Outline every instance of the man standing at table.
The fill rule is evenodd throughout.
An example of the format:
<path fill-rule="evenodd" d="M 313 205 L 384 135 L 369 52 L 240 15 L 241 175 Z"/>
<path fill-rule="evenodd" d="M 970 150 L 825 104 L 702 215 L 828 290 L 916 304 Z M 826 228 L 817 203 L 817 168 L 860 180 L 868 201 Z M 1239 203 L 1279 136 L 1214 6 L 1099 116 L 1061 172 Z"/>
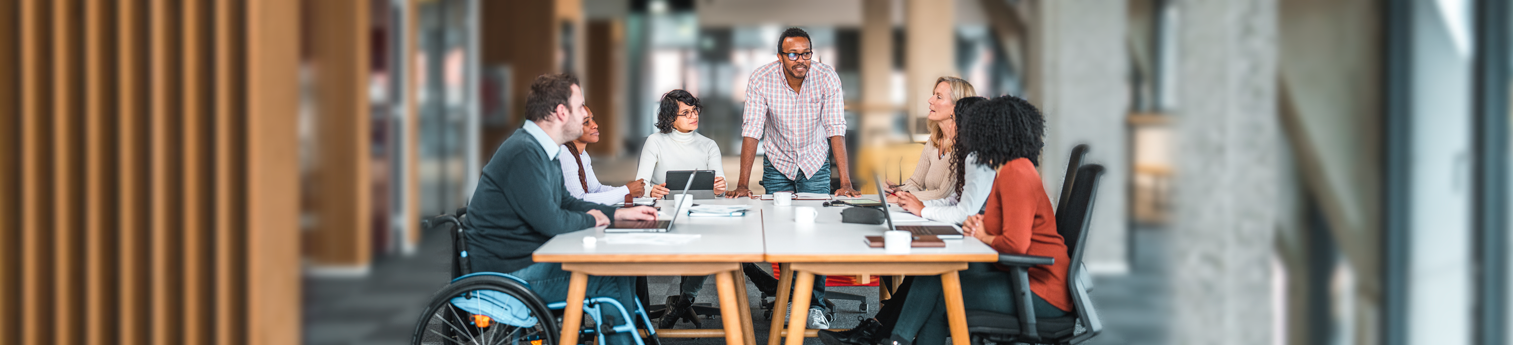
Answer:
<path fill-rule="evenodd" d="M 728 193 L 727 197 L 760 196 L 751 194 L 748 183 L 758 141 L 765 138 L 762 184 L 768 193 L 783 191 L 802 193 L 830 193 L 831 168 L 828 155 L 833 153 L 841 185 L 835 195 L 858 196 L 850 181 L 845 144 L 846 123 L 843 114 L 843 93 L 840 80 L 834 68 L 826 64 L 812 61 L 813 51 L 809 35 L 800 28 L 788 28 L 779 38 L 776 61 L 757 68 L 750 77 L 747 85 L 742 127 L 741 171 L 736 188 Z M 808 329 L 828 329 L 831 305 L 824 300 L 825 289 L 823 276 L 817 276 L 813 294 L 814 306 L 810 308 Z"/>
<path fill-rule="evenodd" d="M 576 199 L 566 189 L 559 159 L 572 157 L 559 157 L 559 146 L 581 136 L 586 113 L 583 94 L 576 78 L 566 74 L 550 74 L 537 77 L 530 86 L 526 102 L 526 124 L 503 142 L 484 169 L 467 212 L 468 223 L 474 230 L 466 233 L 473 272 L 504 272 L 523 279 L 548 303 L 565 301 L 571 274 L 561 269 L 561 263 L 534 263 L 531 254 L 556 235 L 610 224 L 609 214 L 618 220 L 655 220 L 656 211 L 649 207 L 617 208 Z M 590 276 L 586 296 L 611 297 L 628 306 L 634 305 L 635 278 Z M 618 344 L 631 343 L 630 334 L 614 334 L 610 342 Z M 604 312 L 603 316 L 623 325 L 618 313 Z"/>

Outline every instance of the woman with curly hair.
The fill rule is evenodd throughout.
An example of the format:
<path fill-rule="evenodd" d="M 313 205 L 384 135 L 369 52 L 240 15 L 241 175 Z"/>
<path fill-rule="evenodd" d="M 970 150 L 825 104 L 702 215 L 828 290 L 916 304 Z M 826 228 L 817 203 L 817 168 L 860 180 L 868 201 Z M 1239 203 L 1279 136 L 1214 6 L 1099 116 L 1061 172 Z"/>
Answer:
<path fill-rule="evenodd" d="M 949 161 L 951 150 L 957 133 L 955 111 L 957 101 L 964 98 L 977 96 L 973 87 L 969 82 L 957 77 L 944 76 L 937 79 L 936 86 L 927 100 L 929 110 L 927 126 L 930 134 L 916 167 L 911 177 L 897 185 L 894 191 L 905 191 L 919 200 L 933 200 L 947 197 L 956 181 L 956 176 Z M 889 202 L 897 202 L 897 196 L 889 196 Z"/>
<path fill-rule="evenodd" d="M 650 181 L 655 191 L 666 194 L 666 172 L 670 170 L 715 170 L 714 194 L 722 194 L 726 188 L 720 151 L 715 141 L 695 132 L 698 128 L 701 109 L 700 100 L 681 88 L 666 92 L 662 98 L 658 109 L 656 127 L 660 132 L 649 135 L 644 143 L 637 168 L 636 179 Z"/>
<path fill-rule="evenodd" d="M 953 223 L 960 223 L 983 206 L 994 176 L 996 167 L 977 160 L 976 156 L 970 153 L 970 149 L 985 149 L 981 147 L 975 147 L 963 142 L 962 133 L 968 131 L 963 121 L 978 114 L 972 113 L 974 106 L 988 99 L 980 97 L 967 97 L 956 101 L 955 112 L 957 134 L 950 152 L 950 173 L 954 174 L 954 183 L 946 188 L 946 197 L 930 200 L 919 197 L 907 191 L 895 194 L 896 204 L 913 214 L 932 220 Z M 990 140 L 1002 138 L 991 138 L 983 143 L 995 143 Z"/>
<path fill-rule="evenodd" d="M 964 234 L 975 238 L 1004 254 L 1045 256 L 1054 258 L 1055 264 L 1030 268 L 1028 274 L 1036 318 L 1064 317 L 1073 308 L 1070 293 L 1066 290 L 1069 259 L 1064 239 L 1057 233 L 1053 209 L 1036 169 L 1043 145 L 1044 121 L 1038 109 L 1023 99 L 1012 96 L 1000 96 L 971 108 L 969 116 L 959 117 L 959 129 L 955 157 L 974 157 L 976 163 L 1000 170 L 992 180 L 984 214 L 970 216 L 963 225 Z M 870 337 L 852 337 L 845 339 L 821 337 L 827 344 L 942 344 L 949 334 L 940 276 L 916 276 L 910 292 L 904 298 L 901 313 L 891 325 L 871 323 Z M 1010 273 L 989 263 L 971 263 L 967 269 L 959 273 L 964 303 L 974 309 L 1014 314 L 1017 310 L 1013 301 Z"/>

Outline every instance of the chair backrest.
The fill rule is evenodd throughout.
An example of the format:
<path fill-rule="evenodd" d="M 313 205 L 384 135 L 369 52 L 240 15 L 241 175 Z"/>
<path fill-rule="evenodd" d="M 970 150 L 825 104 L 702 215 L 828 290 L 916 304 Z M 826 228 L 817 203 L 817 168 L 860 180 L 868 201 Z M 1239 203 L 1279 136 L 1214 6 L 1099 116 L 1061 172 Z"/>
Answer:
<path fill-rule="evenodd" d="M 1078 230 L 1074 227 L 1062 226 L 1073 221 L 1066 218 L 1074 212 L 1065 212 L 1072 197 L 1078 174 L 1089 148 L 1087 144 L 1080 144 L 1074 147 L 1068 161 L 1067 167 L 1054 216 L 1057 223 L 1057 231 L 1063 238 L 1068 240 L 1067 246 L 1069 256 L 1073 255 L 1071 242 L 1073 238 L 1082 237 L 1074 232 Z"/>
<path fill-rule="evenodd" d="M 422 220 L 422 229 L 431 230 L 448 231 L 451 247 L 449 263 L 449 272 L 453 279 L 472 273 L 466 254 L 467 245 L 465 235 L 467 218 L 466 213 L 466 207 L 457 209 L 456 214 L 444 214 Z"/>
<path fill-rule="evenodd" d="M 1059 219 L 1060 210 L 1065 207 L 1069 199 L 1078 169 L 1082 166 L 1082 163 L 1087 153 L 1090 149 L 1087 144 L 1079 144 L 1074 147 L 1068 160 L 1063 181 L 1063 185 L 1061 189 L 1056 209 Z"/>
<path fill-rule="evenodd" d="M 1075 279 L 1083 268 L 1082 262 L 1085 250 L 1084 241 L 1089 232 L 1091 217 L 1098 187 L 1104 168 L 1097 164 L 1090 164 L 1079 168 L 1069 198 L 1057 212 L 1058 223 L 1057 228 L 1062 235 L 1069 252 L 1070 262 L 1068 276 L 1074 279 L 1068 279 L 1069 289 L 1072 293 L 1076 308 L 1075 312 L 1088 331 L 1076 337 L 1084 339 L 1092 337 L 1101 331 L 1101 324 L 1080 279 Z"/>

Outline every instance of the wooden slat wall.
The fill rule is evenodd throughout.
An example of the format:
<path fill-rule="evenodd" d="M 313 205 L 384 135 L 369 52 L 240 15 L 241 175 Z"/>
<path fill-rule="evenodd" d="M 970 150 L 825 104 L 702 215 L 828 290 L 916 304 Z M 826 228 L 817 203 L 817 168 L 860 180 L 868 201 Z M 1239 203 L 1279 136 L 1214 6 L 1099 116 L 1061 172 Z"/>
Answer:
<path fill-rule="evenodd" d="M 296 0 L 22 0 L 0 2 L 0 37 L 0 85 L 0 113 L 20 116 L 0 116 L 0 228 L 20 230 L 0 232 L 0 344 L 287 344 L 300 342 L 298 200 L 296 133 L 299 7 Z"/>
<path fill-rule="evenodd" d="M 116 233 L 108 228 L 118 218 L 111 207 L 117 185 L 107 176 L 117 170 L 112 149 L 115 145 L 115 136 L 112 130 L 118 122 L 107 113 L 115 111 L 115 101 L 110 96 L 115 75 L 104 57 L 116 54 L 110 35 L 114 31 L 112 16 L 114 3 L 102 0 L 89 0 L 84 5 L 84 97 L 83 101 L 86 150 L 84 167 L 85 181 L 84 214 L 92 216 L 84 217 L 84 266 L 85 312 L 83 316 L 86 324 L 97 326 L 97 331 L 84 334 L 86 344 L 99 345 L 115 342 L 116 329 L 114 299 L 111 293 L 116 287 L 114 274 L 116 270 L 110 266 L 115 260 L 114 242 Z"/>
<path fill-rule="evenodd" d="M 51 216 L 52 202 L 51 123 L 50 90 L 51 54 L 50 0 L 27 0 L 21 2 L 21 59 L 22 149 L 21 208 L 22 265 L 21 280 L 22 290 L 21 325 L 23 330 L 21 340 L 22 344 L 37 344 L 50 341 L 53 322 L 50 311 L 53 299 L 51 279 Z"/>
<path fill-rule="evenodd" d="M 19 116 L 0 116 L 0 229 L 21 229 L 19 221 L 19 138 Z M 19 301 L 18 281 L 19 243 L 18 231 L 0 231 L 0 343 L 12 344 L 18 343 Z M 19 54 L 18 25 L 0 25 L 0 76 L 18 76 L 17 59 Z M 20 78 L 0 78 L 0 114 L 16 114 L 20 112 L 17 91 Z M 7 2 L 0 5 L 0 21 L 14 24 L 19 4 L 15 2 Z"/>
<path fill-rule="evenodd" d="M 77 277 L 82 272 L 78 258 L 83 254 L 76 248 L 80 241 L 77 211 L 80 174 L 77 163 L 81 139 L 77 129 L 80 122 L 76 112 L 77 71 L 79 56 L 74 50 L 78 41 L 76 13 L 79 5 L 69 0 L 54 0 L 52 4 L 52 76 L 52 126 L 53 199 L 50 230 L 53 234 L 51 255 L 54 266 L 51 271 L 54 296 L 52 310 L 54 331 L 48 339 L 59 344 L 75 344 L 80 333 L 66 331 L 62 325 L 71 325 L 70 319 L 81 315 L 77 296 L 81 296 Z"/>
<path fill-rule="evenodd" d="M 298 67 L 299 9 L 295 0 L 248 0 L 246 31 L 247 45 L 245 119 L 246 165 L 245 194 L 247 258 L 257 258 L 246 262 L 249 280 L 246 284 L 247 336 L 252 344 L 291 344 L 299 342 L 299 253 L 298 238 L 299 222 L 298 195 L 296 118 L 298 103 L 297 75 L 293 73 Z"/>
<path fill-rule="evenodd" d="M 120 343 L 128 345 L 147 344 L 148 300 L 150 288 L 147 277 L 148 250 L 147 178 L 150 174 L 148 170 L 147 142 L 146 51 L 145 27 L 147 23 L 145 1 L 126 0 L 118 2 L 117 15 L 117 83 L 114 90 L 119 101 L 116 151 L 118 157 L 116 210 L 119 217 L 117 225 L 118 279 L 117 301 Z"/>

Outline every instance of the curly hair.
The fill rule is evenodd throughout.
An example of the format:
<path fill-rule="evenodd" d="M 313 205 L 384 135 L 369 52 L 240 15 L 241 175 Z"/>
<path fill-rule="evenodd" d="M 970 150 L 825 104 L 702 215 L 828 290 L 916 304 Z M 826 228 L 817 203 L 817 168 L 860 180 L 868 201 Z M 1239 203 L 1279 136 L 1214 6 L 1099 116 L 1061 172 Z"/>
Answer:
<path fill-rule="evenodd" d="M 1026 100 L 1012 95 L 1004 95 L 985 101 L 962 102 L 969 100 L 965 98 L 957 102 L 958 134 L 954 144 L 951 163 L 956 175 L 955 192 L 960 196 L 964 187 L 967 156 L 976 154 L 976 164 L 986 165 L 995 169 L 1015 159 L 1026 158 L 1038 168 L 1038 159 L 1044 146 L 1044 119 L 1040 111 Z M 968 108 L 963 108 L 963 103 L 969 103 Z"/>
<path fill-rule="evenodd" d="M 674 130 L 674 123 L 678 116 L 679 102 L 691 106 L 697 112 L 702 112 L 702 107 L 700 101 L 690 93 L 681 89 L 675 89 L 664 94 L 661 99 L 657 115 L 657 120 L 655 127 L 662 133 L 669 133 Z"/>

